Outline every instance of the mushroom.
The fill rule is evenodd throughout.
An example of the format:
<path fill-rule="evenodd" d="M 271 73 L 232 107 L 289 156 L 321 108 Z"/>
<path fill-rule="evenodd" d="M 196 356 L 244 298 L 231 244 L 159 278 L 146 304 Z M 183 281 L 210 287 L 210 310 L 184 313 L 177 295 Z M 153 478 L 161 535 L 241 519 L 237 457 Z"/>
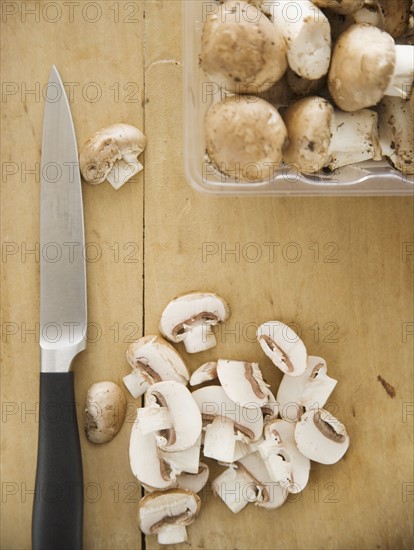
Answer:
<path fill-rule="evenodd" d="M 254 503 L 260 507 L 271 509 L 279 508 L 285 502 L 288 495 L 288 491 L 284 490 L 280 484 L 270 480 L 265 464 L 257 451 L 242 458 L 230 466 L 212 482 L 212 487 L 214 494 L 218 495 L 233 513 L 237 513 L 250 503 Z"/>
<path fill-rule="evenodd" d="M 126 398 L 120 387 L 116 384 L 110 381 L 103 381 L 94 384 L 88 389 L 86 401 L 85 418 L 85 430 L 87 438 L 90 442 L 100 444 L 108 442 L 112 440 L 120 430 L 125 419 L 127 404 Z"/>
<path fill-rule="evenodd" d="M 328 78 L 328 84 L 329 90 L 337 106 L 342 110 L 352 112 L 375 105 L 386 95 L 395 96 L 407 99 L 410 93 L 414 76 L 414 65 L 413 46 L 405 45 L 395 45 L 394 39 L 387 33 L 373 26 L 366 24 L 355 24 L 348 28 L 339 38 L 335 46 Z"/>
<path fill-rule="evenodd" d="M 312 174 L 324 169 L 331 170 L 372 159 L 377 161 L 382 159 L 381 148 L 378 135 L 378 116 L 376 112 L 365 109 L 352 113 L 345 113 L 335 109 L 327 100 L 317 96 L 311 96 L 300 100 L 289 107 L 285 114 L 285 122 L 288 129 L 290 141 L 288 146 L 285 150 L 284 157 L 285 162 L 295 165 L 302 173 Z"/>
<path fill-rule="evenodd" d="M 116 190 L 123 185 L 132 177 L 143 169 L 142 164 L 138 161 L 138 157 L 144 150 L 146 146 L 146 139 L 143 133 L 135 127 L 128 124 L 115 124 L 106 128 L 102 128 L 91 137 L 81 149 L 79 158 L 80 170 L 85 181 L 91 184 L 101 184 L 106 178 Z"/>
<path fill-rule="evenodd" d="M 379 106 L 380 130 L 380 136 L 383 155 L 388 158 L 394 167 L 405 175 L 414 175 L 414 137 L 413 102 L 414 92 L 410 101 L 406 101 L 395 97 L 384 97 Z"/>
<path fill-rule="evenodd" d="M 342 14 L 352 14 L 357 10 L 363 7 L 370 0 L 312 0 L 314 4 L 320 8 L 328 8 L 337 13 Z"/>
<path fill-rule="evenodd" d="M 268 389 L 267 401 L 263 404 L 261 408 L 265 421 L 268 421 L 278 417 L 279 412 L 279 403 L 276 399 L 272 392 Z"/>
<path fill-rule="evenodd" d="M 296 425 L 294 437 L 299 450 L 303 455 L 311 460 L 324 464 L 333 464 L 339 461 L 346 452 L 349 446 L 349 437 L 343 424 L 342 424 L 326 410 L 317 408 L 307 411 Z"/>
<path fill-rule="evenodd" d="M 204 456 L 225 462 L 232 462 L 235 454 L 236 441 L 247 443 L 258 441 L 262 435 L 263 423 L 263 417 L 260 409 L 249 409 L 241 407 L 229 399 L 221 386 L 208 386 L 194 391 L 192 395 L 201 412 L 203 423 L 205 427 L 204 444 L 203 452 Z"/>
<path fill-rule="evenodd" d="M 169 340 L 175 343 L 183 341 L 185 348 L 188 353 L 195 353 L 210 349 L 216 345 L 216 339 L 211 327 L 225 321 L 229 316 L 229 309 L 227 303 L 220 297 L 214 293 L 206 292 L 194 292 L 176 298 L 167 305 L 162 314 L 159 327 L 162 334 Z"/>
<path fill-rule="evenodd" d="M 203 28 L 201 54 L 201 67 L 209 78 L 227 91 L 239 93 L 254 93 L 268 89 L 282 77 L 287 68 L 286 47 L 283 39 L 274 26 L 258 8 L 245 2 L 231 0 L 216 8 L 217 10 L 209 14 Z"/>
<path fill-rule="evenodd" d="M 264 461 L 271 479 L 279 483 L 289 492 L 294 493 L 298 493 L 302 491 L 308 483 L 310 468 L 310 460 L 301 454 L 298 449 L 294 438 L 295 424 L 287 421 L 278 419 L 266 424 L 264 432 L 265 434 L 265 441 L 258 446 L 259 453 Z"/>
<path fill-rule="evenodd" d="M 177 476 L 177 485 L 180 489 L 184 489 L 189 490 L 195 493 L 199 493 L 203 489 L 207 482 L 209 477 L 209 468 L 207 464 L 200 462 L 198 471 L 194 474 L 185 472 Z"/>
<path fill-rule="evenodd" d="M 252 96 L 233 96 L 213 105 L 206 114 L 205 125 L 206 150 L 211 163 L 223 174 L 242 182 L 253 182 L 273 179 L 274 174 L 282 162 L 283 150 L 288 138 L 286 127 L 279 113 L 275 107 L 263 99 Z"/>
<path fill-rule="evenodd" d="M 304 344 L 297 334 L 291 328 L 279 321 L 271 321 L 261 324 L 257 331 L 257 338 L 261 347 L 264 352 L 279 369 L 290 376 L 298 376 L 302 374 L 306 368 L 307 356 L 307 352 Z"/>
<path fill-rule="evenodd" d="M 195 445 L 201 433 L 202 425 L 201 415 L 197 405 L 188 389 L 181 383 L 174 381 L 161 381 L 149 387 L 145 395 L 145 407 L 138 409 L 138 416 L 143 434 L 154 433 L 157 445 L 164 450 L 171 452 L 182 451 Z"/>
<path fill-rule="evenodd" d="M 139 503 L 138 508 L 138 516 L 140 529 L 146 535 L 158 535 L 158 544 L 177 544 L 187 541 L 186 525 L 187 526 L 193 523 L 200 510 L 201 502 L 198 496 L 191 491 L 182 489 L 170 489 L 169 491 L 163 492 L 153 492 L 143 497 Z"/>
<path fill-rule="evenodd" d="M 301 97 L 315 94 L 321 90 L 325 86 L 326 82 L 325 76 L 318 79 L 312 80 L 306 79 L 302 77 L 295 73 L 292 69 L 288 69 L 287 74 L 287 80 L 288 84 L 291 89 L 296 95 Z"/>
<path fill-rule="evenodd" d="M 367 6 L 359 12 L 371 12 L 372 16 L 372 23 L 391 35 L 393 38 L 398 38 L 404 35 L 408 29 L 410 12 L 410 3 L 406 0 L 376 0 L 373 6 Z M 354 16 L 355 22 L 365 22 L 361 18 L 361 13 L 355 12 Z M 369 18 L 366 22 L 371 22 Z M 364 14 L 368 17 L 368 13 Z"/>
<path fill-rule="evenodd" d="M 197 474 L 200 466 L 200 451 L 202 438 L 200 433 L 199 438 L 193 446 L 187 449 L 180 451 L 170 452 L 160 449 L 160 456 L 175 475 L 179 475 L 183 472 L 193 474 Z"/>
<path fill-rule="evenodd" d="M 241 407 L 250 408 L 259 408 L 265 405 L 268 401 L 269 390 L 268 385 L 264 382 L 262 374 L 258 363 L 253 363 L 241 361 L 218 359 L 217 372 L 220 383 L 227 396 Z"/>
<path fill-rule="evenodd" d="M 325 360 L 320 357 L 309 356 L 308 359 L 307 367 L 303 374 L 295 378 L 286 375 L 283 377 L 278 390 L 277 399 L 279 403 L 281 417 L 286 420 L 292 423 L 298 421 L 305 410 L 316 406 L 322 408 L 326 403 L 337 383 L 337 381 L 327 375 L 327 365 Z"/>
<path fill-rule="evenodd" d="M 189 373 L 187 367 L 182 359 L 175 349 L 165 340 L 158 336 L 152 335 L 148 335 L 131 344 L 128 348 L 126 355 L 127 360 L 133 369 L 132 373 L 123 378 L 124 383 L 134 398 L 140 397 L 148 388 L 151 384 L 165 380 L 174 380 L 186 385 L 189 379 Z"/>
<path fill-rule="evenodd" d="M 283 36 L 287 49 L 287 59 L 290 68 L 303 78 L 310 80 L 316 80 L 326 75 L 329 69 L 331 54 L 331 34 L 329 21 L 322 11 L 310 0 L 302 0 L 298 3 L 287 0 L 276 0 L 266 3 L 271 19 L 279 33 Z"/>
<path fill-rule="evenodd" d="M 207 362 L 202 365 L 197 369 L 192 374 L 190 378 L 190 385 L 193 386 L 199 385 L 205 382 L 211 381 L 217 378 L 217 362 Z"/>

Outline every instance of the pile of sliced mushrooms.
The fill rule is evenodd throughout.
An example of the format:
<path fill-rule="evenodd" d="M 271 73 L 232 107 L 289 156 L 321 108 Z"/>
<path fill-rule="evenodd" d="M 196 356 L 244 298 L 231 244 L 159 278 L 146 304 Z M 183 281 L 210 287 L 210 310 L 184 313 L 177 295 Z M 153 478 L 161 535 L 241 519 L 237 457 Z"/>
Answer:
<path fill-rule="evenodd" d="M 239 181 L 250 182 L 273 179 L 276 171 L 282 167 L 289 167 L 307 175 L 330 172 L 339 168 L 369 160 L 376 161 L 387 159 L 393 167 L 405 175 L 414 174 L 413 152 L 414 74 L 414 2 L 410 0 L 225 0 L 205 12 L 200 61 L 204 74 L 221 90 L 221 100 L 213 104 L 206 114 L 205 123 L 206 152 L 210 163 L 220 172 Z"/>
<path fill-rule="evenodd" d="M 183 342 L 187 352 L 192 354 L 214 348 L 217 344 L 213 327 L 225 321 L 231 315 L 224 299 L 211 292 L 195 292 L 174 298 L 162 312 L 159 328 L 162 335 L 147 335 L 130 345 L 127 351 L 127 360 L 133 370 L 124 379 L 125 386 L 134 398 L 144 397 L 144 406 L 138 408 L 136 419 L 131 431 L 129 451 L 131 470 L 147 493 L 139 504 L 139 526 L 145 535 L 157 535 L 159 544 L 178 544 L 187 540 L 186 527 L 193 523 L 200 509 L 201 501 L 198 494 L 209 480 L 209 467 L 201 458 L 215 459 L 225 470 L 211 482 L 213 491 L 233 513 L 238 513 L 250 503 L 269 510 L 281 507 L 290 493 L 300 493 L 307 484 L 312 460 L 324 464 L 334 464 L 342 458 L 349 446 L 349 437 L 344 426 L 323 408 L 337 382 L 328 376 L 326 363 L 322 358 L 309 356 L 303 342 L 291 328 L 279 321 L 270 321 L 262 324 L 257 331 L 258 347 L 284 375 L 276 396 L 263 378 L 259 364 L 233 359 L 215 359 L 202 365 L 190 375 L 185 362 L 171 343 Z"/>

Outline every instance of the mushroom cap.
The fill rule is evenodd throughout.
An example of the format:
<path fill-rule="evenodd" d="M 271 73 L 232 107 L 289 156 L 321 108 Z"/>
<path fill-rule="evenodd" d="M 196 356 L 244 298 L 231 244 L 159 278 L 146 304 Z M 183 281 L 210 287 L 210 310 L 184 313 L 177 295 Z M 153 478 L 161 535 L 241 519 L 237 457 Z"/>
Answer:
<path fill-rule="evenodd" d="M 126 155 L 135 155 L 136 157 L 146 148 L 146 139 L 143 133 L 137 128 L 128 124 L 115 124 L 108 127 L 100 129 L 85 143 L 80 152 L 79 159 L 81 172 L 85 181 L 92 184 L 99 184 L 104 181 L 113 167 L 115 162 L 121 159 Z"/>
<path fill-rule="evenodd" d="M 139 370 L 149 384 L 165 380 L 173 380 L 186 385 L 189 379 L 189 372 L 187 367 L 183 360 L 176 350 L 165 340 L 159 336 L 153 335 L 149 335 L 141 338 L 129 346 L 126 353 L 127 360 L 131 367 Z"/>
<path fill-rule="evenodd" d="M 86 401 L 85 418 L 85 430 L 87 438 L 93 443 L 105 443 L 111 441 L 120 430 L 124 421 L 126 412 L 127 404 L 126 398 L 124 393 L 118 385 L 110 381 L 103 381 L 94 384 L 88 389 Z"/>
<path fill-rule="evenodd" d="M 317 172 L 329 162 L 331 157 L 329 150 L 332 138 L 332 127 L 334 116 L 334 107 L 326 100 L 317 96 L 313 96 L 304 98 L 290 105 L 287 110 L 284 116 L 284 120 L 288 131 L 289 139 L 289 143 L 284 152 L 284 158 L 285 162 L 297 165 L 299 169 L 302 173 L 308 174 Z"/>
<path fill-rule="evenodd" d="M 257 333 L 257 338 L 261 347 L 264 352 L 281 371 L 290 376 L 299 376 L 305 371 L 307 364 L 307 353 L 305 345 L 300 338 L 290 327 L 279 321 L 269 321 L 259 326 Z"/>
<path fill-rule="evenodd" d="M 265 383 L 258 363 L 250 363 L 245 361 L 241 361 L 218 359 L 217 373 L 220 383 L 227 396 L 234 402 L 240 405 L 240 407 L 253 408 L 263 407 L 268 400 L 269 389 Z"/>
<path fill-rule="evenodd" d="M 207 292 L 193 292 L 178 297 L 172 300 L 165 308 L 162 314 L 159 326 L 161 333 L 169 340 L 176 343 L 183 341 L 186 336 L 186 332 L 191 329 L 191 324 L 198 324 L 215 325 L 226 320 L 229 315 L 229 309 L 227 304 L 224 299 L 213 293 Z"/>
<path fill-rule="evenodd" d="M 350 14 L 363 7 L 365 3 L 365 0 L 312 0 L 314 4 L 320 8 L 328 8 L 337 13 L 342 14 Z"/>
<path fill-rule="evenodd" d="M 328 77 L 328 87 L 333 100 L 340 109 L 351 112 L 375 105 L 382 99 L 391 81 L 394 72 L 396 61 L 396 49 L 394 40 L 389 34 L 373 26 L 366 24 L 355 24 L 348 28 L 337 40 L 332 57 L 331 66 Z"/>
<path fill-rule="evenodd" d="M 166 407 L 171 418 L 172 428 L 160 431 L 156 436 L 157 444 L 164 450 L 171 452 L 185 450 L 195 445 L 201 433 L 202 427 L 202 421 L 200 412 L 198 406 L 189 390 L 182 384 L 172 380 L 159 382 L 149 387 L 145 395 L 145 406 L 158 406 L 157 403 L 161 406 Z"/>
<path fill-rule="evenodd" d="M 275 27 L 258 8 L 245 2 L 230 0 L 221 5 L 215 13 L 209 14 L 203 28 L 201 55 L 201 67 L 210 79 L 230 92 L 245 93 L 255 93 L 269 88 L 282 77 L 287 68 L 286 47 L 282 37 Z"/>
<path fill-rule="evenodd" d="M 139 525 L 142 532 L 147 535 L 152 535 L 157 534 L 161 527 L 179 525 L 189 525 L 193 523 L 200 510 L 201 502 L 199 497 L 191 491 L 183 489 L 171 489 L 164 492 L 156 491 L 148 494 L 141 499 L 138 506 L 138 515 Z"/>
<path fill-rule="evenodd" d="M 410 11 L 410 4 L 409 0 L 378 0 L 378 6 L 382 16 L 383 30 L 391 35 L 392 37 L 397 38 L 403 35 L 408 30 Z"/>
<path fill-rule="evenodd" d="M 263 426 L 263 417 L 260 409 L 246 409 L 233 402 L 227 395 L 221 386 L 212 385 L 201 388 L 193 392 L 192 395 L 201 412 L 204 422 L 212 423 L 215 417 L 221 417 L 234 423 L 234 429 L 242 433 L 251 441 L 255 441 L 259 440 L 262 434 Z"/>
<path fill-rule="evenodd" d="M 339 461 L 343 457 L 349 446 L 349 438 L 345 426 L 327 411 L 323 409 L 311 409 L 304 414 L 296 425 L 295 430 L 295 441 L 300 452 L 311 460 L 324 464 L 333 464 Z"/>
<path fill-rule="evenodd" d="M 281 116 L 275 107 L 263 99 L 251 96 L 233 96 L 213 105 L 206 114 L 205 123 L 205 133 L 207 153 L 213 165 L 221 172 L 240 181 L 251 182 L 272 179 L 275 171 L 282 161 L 284 147 L 288 138 L 287 130 Z"/>

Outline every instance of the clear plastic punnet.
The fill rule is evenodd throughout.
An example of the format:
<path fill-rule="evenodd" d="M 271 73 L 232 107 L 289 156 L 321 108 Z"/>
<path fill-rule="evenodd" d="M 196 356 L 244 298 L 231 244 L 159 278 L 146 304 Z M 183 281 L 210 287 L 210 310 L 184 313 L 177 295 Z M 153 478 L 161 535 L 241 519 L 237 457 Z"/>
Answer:
<path fill-rule="evenodd" d="M 213 103 L 222 99 L 223 95 L 217 84 L 212 83 L 200 68 L 199 61 L 203 25 L 208 13 L 219 4 L 213 0 L 183 0 L 183 32 L 184 90 L 184 165 L 186 177 L 194 188 L 207 193 L 219 195 L 295 195 L 299 196 L 310 195 L 349 195 L 386 195 L 390 196 L 407 195 L 414 195 L 414 177 L 405 175 L 394 169 L 385 161 L 368 161 L 336 170 L 330 173 L 319 172 L 311 176 L 304 175 L 290 166 L 283 166 L 274 172 L 272 179 L 251 183 L 244 183 L 222 174 L 211 165 L 206 154 L 204 134 L 204 119 L 207 111 Z"/>

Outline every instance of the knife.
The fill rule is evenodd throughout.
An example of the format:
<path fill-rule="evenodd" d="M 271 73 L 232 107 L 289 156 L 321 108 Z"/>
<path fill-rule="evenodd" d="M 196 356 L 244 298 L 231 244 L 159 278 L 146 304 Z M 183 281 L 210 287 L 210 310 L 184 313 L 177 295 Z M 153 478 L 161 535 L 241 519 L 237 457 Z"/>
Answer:
<path fill-rule="evenodd" d="M 77 550 L 82 548 L 83 502 L 83 482 L 82 463 L 74 391 L 74 375 L 71 370 L 73 359 L 86 347 L 85 334 L 87 319 L 86 296 L 86 274 L 84 254 L 84 229 L 82 195 L 76 140 L 70 108 L 62 81 L 54 65 L 50 73 L 44 118 L 41 167 L 40 234 L 41 251 L 40 274 L 40 412 L 37 467 L 32 524 L 32 545 L 34 550 Z"/>

